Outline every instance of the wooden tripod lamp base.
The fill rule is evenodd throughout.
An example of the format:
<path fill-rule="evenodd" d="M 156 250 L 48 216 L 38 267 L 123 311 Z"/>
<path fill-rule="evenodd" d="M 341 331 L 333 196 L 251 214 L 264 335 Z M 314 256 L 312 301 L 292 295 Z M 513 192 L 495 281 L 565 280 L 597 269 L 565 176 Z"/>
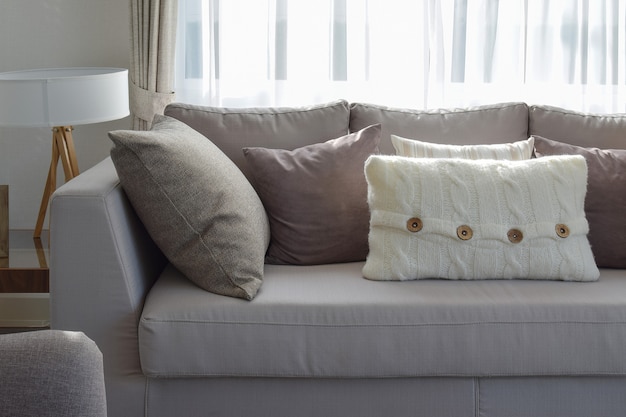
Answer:
<path fill-rule="evenodd" d="M 58 161 L 61 160 L 67 182 L 79 174 L 72 136 L 72 126 L 105 122 L 121 119 L 129 115 L 129 107 L 128 70 L 120 68 L 94 67 L 68 67 L 66 68 L 49 68 L 4 72 L 0 73 L 0 126 L 21 127 L 53 127 L 52 156 L 34 233 L 35 239 L 40 239 L 50 199 L 56 188 L 56 181 Z"/>
<path fill-rule="evenodd" d="M 52 157 L 45 186 L 34 233 L 34 238 L 40 238 L 43 228 L 44 221 L 49 204 L 50 197 L 56 188 L 57 167 L 60 158 L 63 168 L 66 182 L 79 175 L 78 165 L 73 142 L 72 134 L 73 126 L 59 126 L 53 128 L 52 149 Z"/>

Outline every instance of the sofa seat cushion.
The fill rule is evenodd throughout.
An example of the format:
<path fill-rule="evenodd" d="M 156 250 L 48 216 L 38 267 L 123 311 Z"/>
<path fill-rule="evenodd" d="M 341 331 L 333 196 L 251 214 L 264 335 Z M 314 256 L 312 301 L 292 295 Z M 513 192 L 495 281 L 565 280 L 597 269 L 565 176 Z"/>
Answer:
<path fill-rule="evenodd" d="M 143 372 L 150 377 L 257 376 L 284 377 L 382 377 L 444 376 L 606 375 L 626 375 L 623 347 L 626 343 L 626 274 L 624 270 L 602 269 L 599 281 L 590 283 L 522 280 L 511 281 L 491 280 L 455 282 L 440 280 L 393 282 L 368 281 L 361 276 L 363 262 L 309 266 L 266 265 L 264 285 L 252 302 L 201 291 L 171 266 L 167 267 L 148 295 L 139 325 L 139 347 Z"/>

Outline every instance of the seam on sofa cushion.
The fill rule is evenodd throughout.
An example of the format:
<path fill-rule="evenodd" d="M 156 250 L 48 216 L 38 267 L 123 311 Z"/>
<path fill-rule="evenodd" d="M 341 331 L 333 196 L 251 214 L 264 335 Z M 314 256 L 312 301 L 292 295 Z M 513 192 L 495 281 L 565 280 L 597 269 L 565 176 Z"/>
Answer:
<path fill-rule="evenodd" d="M 341 105 L 349 110 L 351 105 L 345 100 L 338 100 L 336 101 L 308 107 L 295 108 L 285 107 L 267 107 L 231 108 L 224 108 L 230 110 L 226 112 L 209 110 L 213 107 L 198 106 L 194 105 L 185 105 L 181 103 L 172 103 L 167 107 L 189 110 L 193 110 L 197 112 L 213 114 L 217 114 L 225 116 L 245 114 L 250 115 L 277 115 L 298 114 L 322 110 Z"/>
<path fill-rule="evenodd" d="M 462 326 L 485 325 L 521 325 L 532 324 L 537 325 L 544 324 L 575 325 L 626 325 L 626 321 L 582 321 L 578 320 L 566 321 L 565 320 L 553 321 L 473 321 L 449 323 L 418 323 L 396 324 L 392 323 L 376 324 L 354 324 L 350 323 L 344 324 L 292 323 L 266 322 L 244 321 L 222 321 L 183 319 L 159 319 L 142 317 L 142 321 L 146 323 L 182 323 L 195 324 L 218 325 L 243 325 L 266 326 L 307 327 L 345 328 L 350 327 L 358 328 L 365 327 L 378 327 L 382 328 L 393 327 L 441 327 Z"/>
<path fill-rule="evenodd" d="M 529 113 L 539 109 L 545 112 L 555 113 L 568 116 L 587 117 L 591 117 L 613 119 L 624 119 L 624 114 L 620 113 L 610 114 L 594 113 L 590 113 L 582 112 L 555 107 L 543 105 L 530 105 L 529 108 Z"/>
<path fill-rule="evenodd" d="M 474 415 L 475 417 L 479 417 L 481 412 L 480 410 L 481 406 L 480 401 L 480 379 L 476 377 L 474 379 L 473 377 L 474 399 Z"/>
<path fill-rule="evenodd" d="M 391 107 L 369 103 L 362 103 L 357 102 L 353 103 L 350 103 L 350 111 L 357 106 L 381 110 L 388 112 L 417 115 L 442 115 L 457 114 L 472 113 L 490 111 L 501 111 L 502 109 L 506 109 L 514 107 L 528 107 L 526 103 L 520 102 L 510 102 L 491 105 L 486 105 L 468 108 L 432 109 L 419 110 L 406 108 L 399 108 Z"/>

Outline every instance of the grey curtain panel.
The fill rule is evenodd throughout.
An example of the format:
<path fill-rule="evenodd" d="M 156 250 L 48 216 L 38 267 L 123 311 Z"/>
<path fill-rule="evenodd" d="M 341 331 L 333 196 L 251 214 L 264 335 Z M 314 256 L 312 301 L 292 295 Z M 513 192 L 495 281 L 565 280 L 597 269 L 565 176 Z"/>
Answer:
<path fill-rule="evenodd" d="M 177 0 L 131 0 L 131 31 L 132 43 L 130 77 L 130 108 L 133 120 L 133 130 L 149 130 L 154 114 L 162 114 L 165 106 L 174 100 L 174 65 L 177 12 L 178 7 Z"/>

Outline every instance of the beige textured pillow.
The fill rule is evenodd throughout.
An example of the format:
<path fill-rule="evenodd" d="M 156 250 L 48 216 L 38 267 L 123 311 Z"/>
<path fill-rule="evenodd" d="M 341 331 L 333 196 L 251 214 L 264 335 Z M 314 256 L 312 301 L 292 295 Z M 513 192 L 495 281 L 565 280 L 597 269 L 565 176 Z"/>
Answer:
<path fill-rule="evenodd" d="M 583 208 L 586 190 L 587 168 L 583 156 L 558 156 L 520 161 L 412 158 L 393 156 L 372 156 L 367 160 L 365 169 L 369 193 L 368 198 L 371 215 L 369 241 L 370 251 L 362 273 L 367 278 L 377 280 L 405 280 L 429 278 L 468 279 L 510 279 L 514 278 L 589 281 L 597 280 L 599 273 L 587 239 L 588 225 Z"/>
<path fill-rule="evenodd" d="M 438 144 L 400 137 L 401 136 L 391 135 L 391 140 L 397 155 L 408 157 L 433 158 L 448 158 L 481 159 L 516 160 L 520 160 L 531 159 L 534 147 L 534 138 L 530 138 L 526 140 L 511 143 L 497 144 L 463 145 Z"/>
<path fill-rule="evenodd" d="M 271 241 L 267 255 L 267 263 L 310 265 L 364 260 L 368 251 L 369 210 L 367 203 L 367 186 L 364 174 L 364 162 L 371 155 L 378 152 L 380 137 L 380 125 L 374 125 L 354 133 L 321 143 L 306 146 L 292 151 L 278 149 L 256 148 L 245 148 L 244 153 L 254 185 L 267 211 L 271 229 Z"/>
<path fill-rule="evenodd" d="M 138 215 L 153 239 L 174 266 L 200 287 L 211 292 L 250 300 L 255 296 L 262 283 L 265 253 L 269 240 L 269 226 L 265 211 L 255 191 L 240 171 L 210 140 L 178 120 L 169 117 L 156 115 L 151 131 L 113 131 L 108 134 L 115 145 L 110 153 L 123 187 Z"/>

